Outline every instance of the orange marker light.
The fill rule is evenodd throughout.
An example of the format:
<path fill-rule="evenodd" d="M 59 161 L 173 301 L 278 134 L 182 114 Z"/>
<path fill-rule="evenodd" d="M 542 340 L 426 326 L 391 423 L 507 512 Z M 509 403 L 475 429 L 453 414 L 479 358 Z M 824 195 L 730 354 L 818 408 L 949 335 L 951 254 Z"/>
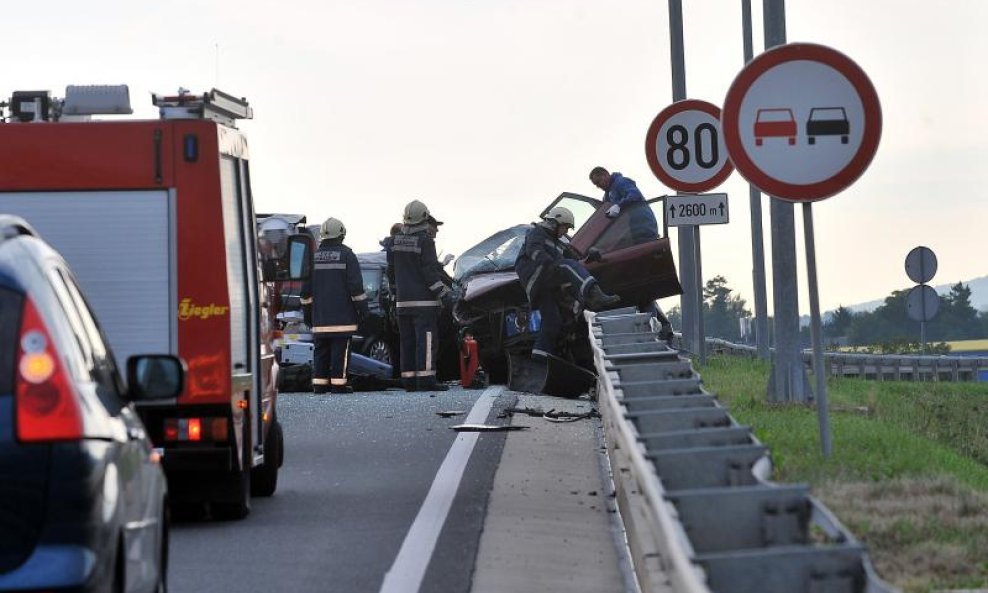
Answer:
<path fill-rule="evenodd" d="M 201 420 L 198 418 L 190 418 L 188 425 L 188 439 L 191 441 L 201 441 L 202 436 L 201 427 Z"/>
<path fill-rule="evenodd" d="M 19 366 L 20 373 L 22 378 L 30 383 L 37 384 L 41 383 L 49 379 L 55 371 L 55 362 L 51 356 L 45 352 L 39 353 L 25 353 L 21 358 Z"/>

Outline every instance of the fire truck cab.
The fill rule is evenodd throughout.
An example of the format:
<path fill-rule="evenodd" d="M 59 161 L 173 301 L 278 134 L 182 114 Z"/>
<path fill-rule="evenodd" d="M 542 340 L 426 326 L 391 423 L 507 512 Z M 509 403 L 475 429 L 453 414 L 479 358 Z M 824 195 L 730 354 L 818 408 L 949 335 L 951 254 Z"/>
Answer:
<path fill-rule="evenodd" d="M 152 96 L 161 116 L 158 120 L 92 120 L 92 115 L 131 113 L 127 86 L 67 87 L 64 100 L 50 97 L 48 92 L 16 92 L 9 106 L 10 116 L 0 129 L 0 212 L 21 215 L 62 253 L 72 267 L 113 348 L 118 364 L 135 354 L 170 351 L 186 361 L 188 382 L 184 393 L 176 399 L 140 405 L 139 412 L 154 444 L 161 452 L 172 502 L 210 503 L 215 518 L 241 518 L 249 512 L 251 495 L 273 495 L 283 457 L 283 435 L 277 412 L 277 366 L 272 345 L 269 291 L 256 230 L 247 141 L 234 124 L 253 115 L 248 102 L 215 90 L 201 95 Z M 291 249 L 295 262 L 308 261 L 308 243 L 292 242 Z"/>

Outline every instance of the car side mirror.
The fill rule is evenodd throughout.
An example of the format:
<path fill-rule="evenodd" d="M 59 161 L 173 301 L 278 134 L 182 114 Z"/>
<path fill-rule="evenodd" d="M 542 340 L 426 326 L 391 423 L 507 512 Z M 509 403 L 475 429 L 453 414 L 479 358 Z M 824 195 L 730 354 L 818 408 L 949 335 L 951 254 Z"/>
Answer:
<path fill-rule="evenodd" d="M 178 357 L 172 355 L 156 354 L 154 355 L 138 355 L 129 357 L 127 361 L 127 371 L 128 393 L 129 399 L 133 401 L 145 401 L 176 398 L 184 391 L 186 370 L 185 363 Z"/>
<path fill-rule="evenodd" d="M 588 262 L 599 262 L 603 261 L 603 257 L 599 249 L 595 247 L 590 247 L 587 252 L 585 260 Z"/>
<path fill-rule="evenodd" d="M 289 236 L 288 263 L 289 280 L 308 280 L 311 274 L 311 262 L 312 258 L 311 249 L 311 243 L 308 236 L 301 234 Z"/>

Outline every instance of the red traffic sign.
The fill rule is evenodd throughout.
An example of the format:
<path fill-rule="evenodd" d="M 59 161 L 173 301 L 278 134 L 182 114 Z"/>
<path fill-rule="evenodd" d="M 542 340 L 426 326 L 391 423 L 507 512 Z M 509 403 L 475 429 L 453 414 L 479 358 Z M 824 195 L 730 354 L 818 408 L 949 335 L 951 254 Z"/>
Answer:
<path fill-rule="evenodd" d="M 693 100 L 683 100 L 674 103 L 661 111 L 653 120 L 647 131 L 645 146 L 648 163 L 652 171 L 664 185 L 677 191 L 697 193 L 707 191 L 721 184 L 733 170 L 720 128 L 721 111 L 718 107 L 705 101 Z"/>
<path fill-rule="evenodd" d="M 730 159 L 743 177 L 764 192 L 778 198 L 800 202 L 814 201 L 830 197 L 851 185 L 868 167 L 877 149 L 882 127 L 881 109 L 876 91 L 864 71 L 848 57 L 833 49 L 816 44 L 794 43 L 771 49 L 750 62 L 735 78 L 724 101 L 722 128 Z"/>

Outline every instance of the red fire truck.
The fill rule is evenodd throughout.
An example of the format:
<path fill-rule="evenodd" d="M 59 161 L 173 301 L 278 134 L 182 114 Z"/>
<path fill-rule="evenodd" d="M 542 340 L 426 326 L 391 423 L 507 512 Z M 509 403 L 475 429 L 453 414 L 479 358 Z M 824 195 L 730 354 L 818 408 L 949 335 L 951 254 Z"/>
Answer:
<path fill-rule="evenodd" d="M 77 276 L 110 341 L 118 362 L 143 352 L 172 352 L 188 362 L 188 385 L 179 399 L 140 407 L 139 411 L 156 447 L 161 450 L 172 502 L 211 503 L 214 517 L 241 518 L 249 512 L 251 495 L 273 495 L 283 457 L 283 436 L 277 413 L 277 368 L 271 343 L 272 320 L 268 304 L 267 266 L 257 240 L 247 144 L 235 121 L 253 116 L 248 102 L 215 90 L 199 96 L 183 91 L 172 97 L 153 96 L 161 120 L 93 120 L 92 115 L 132 113 L 126 86 L 68 87 L 64 99 L 54 99 L 45 91 L 14 92 L 7 123 L 0 124 L 0 212 L 20 214 L 65 256 Z"/>

